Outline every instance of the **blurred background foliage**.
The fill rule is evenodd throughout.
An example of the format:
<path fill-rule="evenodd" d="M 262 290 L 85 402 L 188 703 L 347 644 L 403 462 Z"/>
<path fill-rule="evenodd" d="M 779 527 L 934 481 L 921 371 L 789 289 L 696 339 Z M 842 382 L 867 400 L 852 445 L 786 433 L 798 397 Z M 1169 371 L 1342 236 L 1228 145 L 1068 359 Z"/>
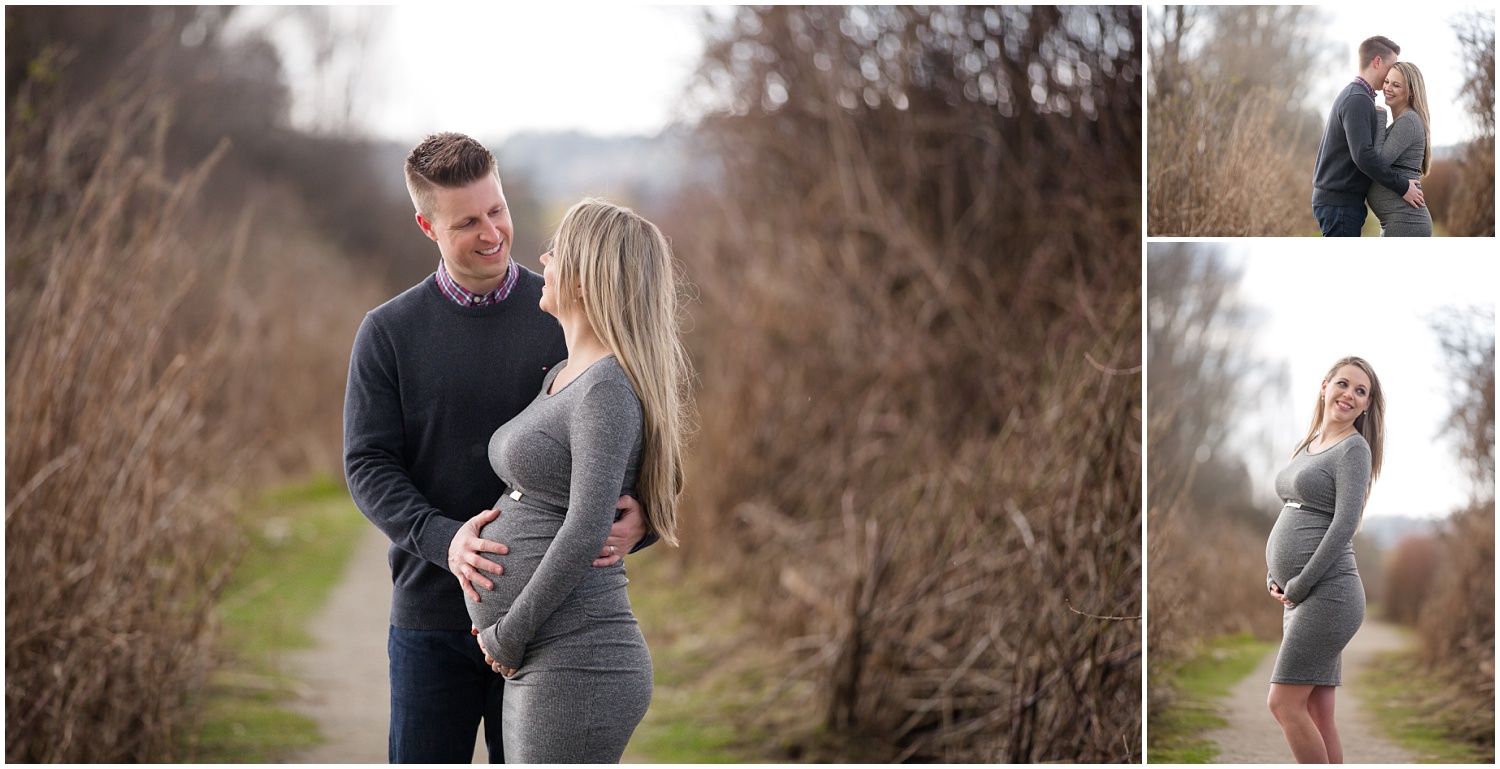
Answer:
<path fill-rule="evenodd" d="M 1308 103 L 1314 78 L 1330 71 L 1355 71 L 1352 51 L 1342 56 L 1330 37 L 1328 12 L 1316 6 L 1152 6 L 1147 33 L 1152 62 L 1147 83 L 1150 170 L 1148 179 L 1147 234 L 1151 236 L 1274 236 L 1317 235 L 1310 208 L 1312 172 L 1329 105 Z M 1465 108 L 1477 126 L 1476 137 L 1450 150 L 1435 146 L 1431 172 L 1422 180 L 1437 235 L 1494 236 L 1494 15 L 1475 11 L 1460 16 L 1451 23 L 1468 69 L 1462 73 Z"/>
<path fill-rule="evenodd" d="M 288 92 L 274 47 L 258 35 L 227 36 L 235 8 L 6 7 L 6 757 L 14 762 L 157 761 L 192 759 L 187 740 L 195 715 L 187 702 L 217 662 L 214 605 L 242 546 L 232 516 L 235 497 L 287 479 L 339 473 L 343 383 L 352 336 L 363 313 L 383 300 L 422 242 L 408 222 L 410 204 L 375 172 L 366 141 L 297 132 L 288 127 Z M 304 9 L 299 17 L 313 22 L 320 10 Z"/>
<path fill-rule="evenodd" d="M 1159 672 L 1197 656 L 1207 640 L 1245 632 L 1265 641 L 1280 640 L 1282 608 L 1265 594 L 1265 545 L 1276 515 L 1252 489 L 1269 485 L 1269 479 L 1251 481 L 1245 459 L 1266 437 L 1243 434 L 1243 411 L 1263 408 L 1266 392 L 1273 401 L 1289 393 L 1287 362 L 1256 357 L 1257 316 L 1239 293 L 1240 270 L 1219 245 L 1200 243 L 1153 243 L 1148 246 L 1147 283 L 1148 438 L 1148 641 L 1153 662 L 1148 682 L 1148 711 L 1163 712 L 1178 696 Z M 1492 756 L 1494 740 L 1494 311 L 1452 308 L 1429 320 L 1442 351 L 1451 388 L 1446 431 L 1473 485 L 1472 499 L 1440 522 L 1383 541 L 1378 520 L 1369 518 L 1354 543 L 1370 607 L 1368 618 L 1396 622 L 1414 630 L 1420 665 L 1444 684 L 1444 717 L 1458 738 Z M 1306 418 L 1297 404 L 1287 429 L 1295 429 Z"/>
<path fill-rule="evenodd" d="M 798 700 L 769 759 L 882 761 L 1139 761 L 1141 653 L 1140 8 L 742 7 L 712 29 L 698 78 L 726 105 L 674 139 L 694 151 L 675 191 L 643 186 L 625 197 L 668 231 L 697 294 L 687 337 L 701 373 L 687 531 L 677 570 L 759 620 L 744 641 L 782 649 Z M 340 472 L 341 406 L 349 345 L 363 313 L 433 270 L 432 246 L 415 229 L 398 168 L 407 148 L 363 138 L 348 117 L 361 40 L 317 8 L 283 8 L 277 18 L 314 43 L 327 113 L 294 121 L 285 63 L 263 29 L 235 25 L 234 7 L 6 7 L 6 758 L 15 761 L 191 761 L 192 697 L 216 662 L 214 603 L 243 546 L 230 520 L 238 498 L 281 481 Z M 516 255 L 530 265 L 563 202 L 545 197 L 539 169 L 496 147 L 517 224 Z"/>
<path fill-rule="evenodd" d="M 784 643 L 797 672 L 814 680 L 825 726 L 875 748 L 875 760 L 998 761 L 1120 761 L 1139 758 L 1139 593 L 1139 197 L 1140 21 L 1138 8 L 829 8 L 742 9 L 710 44 L 701 77 L 733 96 L 726 111 L 704 119 L 699 133 L 724 167 L 722 189 L 695 198 L 672 228 L 703 302 L 690 337 L 701 374 L 701 430 L 693 461 L 694 518 L 684 556 L 740 588 L 767 632 Z"/>

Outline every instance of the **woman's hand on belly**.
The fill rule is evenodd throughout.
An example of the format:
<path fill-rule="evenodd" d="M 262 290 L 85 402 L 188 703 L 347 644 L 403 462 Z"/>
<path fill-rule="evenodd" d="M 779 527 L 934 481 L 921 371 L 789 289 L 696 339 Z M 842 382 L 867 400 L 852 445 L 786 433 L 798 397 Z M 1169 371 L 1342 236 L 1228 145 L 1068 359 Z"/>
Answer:
<path fill-rule="evenodd" d="M 1280 601 L 1288 607 L 1294 607 L 1297 605 L 1286 598 L 1280 586 L 1273 582 L 1268 587 L 1270 595 Z"/>
<path fill-rule="evenodd" d="M 516 673 L 516 669 L 506 667 L 495 661 L 484 646 L 483 641 L 479 636 L 480 630 L 476 627 L 471 627 L 471 634 L 476 637 L 476 641 L 479 645 L 487 663 L 493 671 L 499 673 L 508 678 L 512 676 Z"/>

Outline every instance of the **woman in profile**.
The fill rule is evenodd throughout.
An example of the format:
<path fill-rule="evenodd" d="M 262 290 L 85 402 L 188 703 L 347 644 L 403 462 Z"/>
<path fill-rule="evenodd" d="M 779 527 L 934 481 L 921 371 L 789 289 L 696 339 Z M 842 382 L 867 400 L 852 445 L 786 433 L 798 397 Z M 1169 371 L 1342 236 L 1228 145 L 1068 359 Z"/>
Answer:
<path fill-rule="evenodd" d="M 1366 498 L 1381 470 L 1384 400 L 1379 381 L 1369 363 L 1355 356 L 1337 360 L 1323 381 L 1308 432 L 1275 482 L 1277 494 L 1286 501 L 1270 535 L 1266 550 L 1269 594 L 1284 604 L 1284 633 L 1271 681 L 1268 703 L 1298 763 L 1342 763 L 1343 753 L 1334 721 L 1335 688 L 1341 684 L 1341 652 L 1364 621 L 1365 597 L 1351 541 L 1360 525 Z"/>
<path fill-rule="evenodd" d="M 1386 76 L 1383 91 L 1385 107 L 1390 109 L 1392 124 L 1385 127 L 1385 108 L 1377 107 L 1374 135 L 1374 146 L 1382 161 L 1403 178 L 1420 181 L 1430 170 L 1431 160 L 1428 101 L 1423 77 L 1415 65 L 1405 61 L 1398 61 Z M 1432 220 L 1428 207 L 1414 208 L 1393 191 L 1379 184 L 1371 184 L 1367 196 L 1368 205 L 1381 222 L 1381 236 L 1432 237 Z"/>
<path fill-rule="evenodd" d="M 689 365 L 676 330 L 677 289 L 671 252 L 665 237 L 653 224 L 626 208 L 591 199 L 576 204 L 563 218 L 550 252 L 542 256 L 544 284 L 539 306 L 560 320 L 569 357 L 549 372 L 534 402 L 495 432 L 488 447 L 492 467 L 508 484 L 498 517 L 484 527 L 481 536 L 508 544 L 508 555 L 490 557 L 504 567 L 504 577 L 467 604 L 488 662 L 505 677 L 502 735 L 508 763 L 617 763 L 652 697 L 652 663 L 630 607 L 623 564 L 598 569 L 590 564 L 605 546 L 620 495 L 630 493 L 643 503 L 649 534 L 675 545 Z"/>

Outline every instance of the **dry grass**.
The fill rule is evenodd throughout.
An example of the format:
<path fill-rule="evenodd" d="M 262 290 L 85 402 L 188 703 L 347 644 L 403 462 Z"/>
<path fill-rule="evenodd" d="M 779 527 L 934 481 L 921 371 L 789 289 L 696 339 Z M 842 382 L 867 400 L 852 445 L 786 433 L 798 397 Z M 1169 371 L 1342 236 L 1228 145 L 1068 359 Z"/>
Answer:
<path fill-rule="evenodd" d="M 1149 642 L 1153 658 L 1159 654 L 1164 661 L 1188 654 L 1198 643 L 1220 635 L 1247 633 L 1266 641 L 1280 637 L 1282 606 L 1269 597 L 1265 588 L 1265 532 L 1252 530 L 1235 521 L 1194 514 L 1183 503 L 1171 504 L 1151 500 L 1149 530 L 1150 575 L 1149 596 L 1150 613 Z M 1199 579 L 1204 574 L 1214 574 L 1214 580 Z"/>
<path fill-rule="evenodd" d="M 1453 685 L 1448 708 L 1456 735 L 1469 744 L 1493 755 L 1495 716 L 1495 570 L 1495 516 L 1493 499 L 1453 515 L 1439 542 L 1442 568 L 1438 570 L 1426 604 L 1420 611 L 1417 631 L 1422 641 L 1425 665 Z"/>
<path fill-rule="evenodd" d="M 1428 604 L 1429 595 L 1439 562 L 1439 541 L 1431 535 L 1409 535 L 1400 539 L 1387 555 L 1383 563 L 1385 588 L 1384 617 L 1393 622 L 1415 626 L 1424 606 Z"/>
<path fill-rule="evenodd" d="M 1470 10 L 1452 23 L 1462 49 L 1462 58 L 1467 64 L 1462 96 L 1466 109 L 1479 126 L 1478 136 L 1465 147 L 1460 163 L 1453 207 L 1445 219 L 1453 236 L 1495 237 L 1495 28 L 1493 11 Z"/>
<path fill-rule="evenodd" d="M 68 109 L 32 103 L 35 118 L 14 124 L 7 146 L 6 439 L 6 757 L 13 762 L 173 761 L 187 719 L 183 701 L 214 663 L 212 609 L 236 554 L 227 495 L 236 485 L 290 471 L 336 470 L 343 364 L 362 303 L 374 301 L 371 289 L 338 275 L 347 296 L 312 298 L 306 289 L 335 275 L 329 253 L 303 237 L 290 207 L 271 196 L 243 196 L 233 216 L 200 204 L 217 155 L 180 175 L 165 171 L 163 146 L 170 106 L 156 83 L 140 82 Z"/>
<path fill-rule="evenodd" d="M 1303 235 L 1317 233 L 1310 209 L 1313 156 L 1302 145 L 1310 141 L 1315 152 L 1316 137 L 1283 136 L 1278 126 L 1282 100 L 1260 88 L 1249 92 L 1217 82 L 1197 83 L 1190 96 L 1174 93 L 1154 94 L 1148 109 L 1149 124 L 1147 234 L 1151 236 L 1226 237 Z"/>
<path fill-rule="evenodd" d="M 1495 157 L 1493 133 L 1488 137 L 1470 142 L 1464 150 L 1454 185 L 1451 207 L 1445 219 L 1451 235 L 1461 237 L 1495 237 Z"/>
<path fill-rule="evenodd" d="M 1098 116 L 1026 113 L 1006 120 L 992 107 L 941 93 L 960 90 L 939 67 L 929 87 L 882 82 L 851 100 L 839 35 L 838 10 L 771 9 L 738 30 L 771 55 L 737 58 L 734 35 L 718 51 L 725 69 L 750 83 L 745 113 L 710 120 L 705 131 L 725 164 L 726 193 L 702 195 L 669 229 L 703 300 L 689 340 L 701 373 L 701 427 L 692 474 L 693 512 L 683 551 L 716 567 L 787 654 L 791 677 L 812 681 L 824 726 L 891 761 L 1127 761 L 1140 757 L 1140 400 L 1138 158 L 1130 146 L 1139 90 L 1124 74 L 1097 87 Z M 764 74 L 736 71 L 775 61 L 795 98 L 769 111 L 754 90 Z M 1031 18 L 1037 37 L 1061 33 L 1054 9 Z M 907 36 L 927 22 L 922 11 L 901 9 Z M 1139 25 L 1138 10 L 1123 9 L 1100 23 Z M 908 108 L 869 107 L 900 89 Z M 905 52 L 936 45 L 908 39 Z M 890 62 L 893 80 L 909 64 Z M 1026 72 L 1025 61 L 996 64 Z"/>
<path fill-rule="evenodd" d="M 1485 755 L 1494 756 L 1495 634 L 1495 513 L 1494 496 L 1495 344 L 1493 309 L 1454 310 L 1431 321 L 1442 343 L 1452 394 L 1447 429 L 1458 441 L 1460 463 L 1474 483 L 1475 497 L 1466 508 L 1453 514 L 1443 526 L 1434 548 L 1432 575 L 1423 603 L 1412 612 L 1422 645 L 1422 664 L 1451 690 L 1441 719 L 1453 734 Z"/>

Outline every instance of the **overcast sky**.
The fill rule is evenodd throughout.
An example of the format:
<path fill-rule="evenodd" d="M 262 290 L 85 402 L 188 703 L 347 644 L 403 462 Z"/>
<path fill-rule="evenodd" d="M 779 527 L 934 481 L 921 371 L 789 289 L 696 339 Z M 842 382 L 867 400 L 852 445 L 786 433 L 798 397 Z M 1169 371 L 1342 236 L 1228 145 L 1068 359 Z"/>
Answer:
<path fill-rule="evenodd" d="M 1239 296 L 1262 311 L 1264 320 L 1255 355 L 1288 362 L 1291 390 L 1282 408 L 1236 410 L 1253 431 L 1264 425 L 1276 443 L 1247 458 L 1259 493 L 1270 494 L 1274 476 L 1306 429 L 1323 375 L 1334 361 L 1348 354 L 1370 361 L 1385 388 L 1387 407 L 1384 470 L 1369 500 L 1367 515 L 1443 516 L 1467 503 L 1472 486 L 1456 461 L 1452 442 L 1440 435 L 1450 407 L 1447 373 L 1439 344 L 1427 321 L 1443 307 L 1485 306 L 1493 315 L 1500 280 L 1493 240 L 1463 239 L 1394 242 L 1346 239 L 1293 238 L 1245 240 L 1225 243 L 1227 253 L 1241 257 L 1245 268 Z"/>
<path fill-rule="evenodd" d="M 457 6 L 393 6 L 373 49 L 379 77 L 372 78 L 373 101 L 367 108 L 369 130 L 376 136 L 409 142 L 438 130 L 455 130 L 497 142 L 524 130 L 576 130 L 602 135 L 655 134 L 678 116 L 677 106 L 702 53 L 701 7 L 579 3 L 472 4 Z"/>

